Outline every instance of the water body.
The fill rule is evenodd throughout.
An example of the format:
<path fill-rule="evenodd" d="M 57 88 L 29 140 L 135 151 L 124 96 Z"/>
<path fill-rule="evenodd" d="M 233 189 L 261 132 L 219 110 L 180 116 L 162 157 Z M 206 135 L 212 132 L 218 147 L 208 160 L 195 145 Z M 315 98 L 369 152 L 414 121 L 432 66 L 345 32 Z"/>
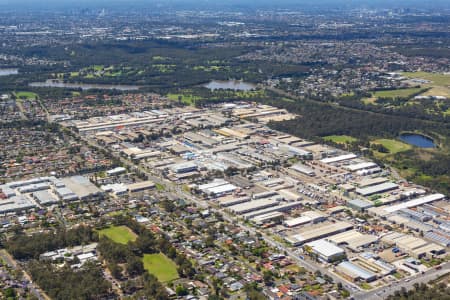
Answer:
<path fill-rule="evenodd" d="M 414 134 L 406 133 L 400 135 L 400 140 L 404 141 L 406 143 L 422 148 L 432 148 L 436 147 L 436 146 L 433 140 L 425 136 L 418 134 Z"/>
<path fill-rule="evenodd" d="M 19 69 L 0 69 L 0 76 L 17 75 L 19 73 L 18 70 Z"/>
<path fill-rule="evenodd" d="M 93 89 L 114 90 L 126 91 L 137 90 L 141 87 L 132 85 L 123 85 L 101 84 L 96 84 L 74 83 L 65 83 L 61 81 L 50 79 L 44 82 L 36 82 L 28 84 L 33 87 L 47 87 L 64 88 L 77 89 L 88 90 Z"/>
<path fill-rule="evenodd" d="M 254 90 L 257 86 L 253 84 L 235 80 L 223 81 L 214 80 L 204 85 L 203 86 L 211 90 L 222 89 L 227 89 L 243 91 L 247 91 Z"/>

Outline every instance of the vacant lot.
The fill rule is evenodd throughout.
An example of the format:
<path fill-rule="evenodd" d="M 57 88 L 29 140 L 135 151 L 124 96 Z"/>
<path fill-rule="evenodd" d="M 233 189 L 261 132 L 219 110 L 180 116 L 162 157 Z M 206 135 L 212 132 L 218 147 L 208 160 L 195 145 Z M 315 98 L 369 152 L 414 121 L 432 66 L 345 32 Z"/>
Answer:
<path fill-rule="evenodd" d="M 117 243 L 126 244 L 131 241 L 135 241 L 137 237 L 135 233 L 132 230 L 125 226 L 113 226 L 108 228 L 100 230 L 99 233 L 100 236 L 105 236 Z"/>
<path fill-rule="evenodd" d="M 144 254 L 143 260 L 144 268 L 150 273 L 157 277 L 160 282 L 168 282 L 174 280 L 178 278 L 177 267 L 175 263 L 170 259 L 160 252 L 159 254 Z"/>

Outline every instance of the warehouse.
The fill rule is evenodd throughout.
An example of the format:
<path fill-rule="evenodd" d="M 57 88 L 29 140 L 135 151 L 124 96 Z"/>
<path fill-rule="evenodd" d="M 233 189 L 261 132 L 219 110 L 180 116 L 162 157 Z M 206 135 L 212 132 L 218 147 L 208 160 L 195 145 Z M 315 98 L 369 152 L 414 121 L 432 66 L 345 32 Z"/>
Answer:
<path fill-rule="evenodd" d="M 257 216 L 273 212 L 286 212 L 299 207 L 303 204 L 300 202 L 291 202 L 289 203 L 285 203 L 262 209 L 246 213 L 243 217 L 248 220 Z M 263 200 L 258 200 L 261 201 Z"/>
<path fill-rule="evenodd" d="M 306 244 L 305 249 L 311 249 L 311 251 L 317 255 L 320 260 L 327 262 L 332 262 L 340 260 L 345 258 L 345 251 L 341 248 L 323 239 L 315 241 Z"/>
<path fill-rule="evenodd" d="M 155 185 L 152 181 L 144 181 L 142 182 L 138 182 L 131 184 L 130 184 L 127 186 L 129 191 L 132 192 L 138 192 L 150 189 L 152 189 L 156 186 Z"/>
<path fill-rule="evenodd" d="M 271 199 L 261 199 L 263 200 L 259 200 L 247 202 L 241 204 L 235 205 L 228 207 L 229 210 L 236 214 L 243 214 L 270 207 L 278 205 L 278 201 Z"/>
<path fill-rule="evenodd" d="M 365 169 L 370 169 L 378 166 L 376 165 L 378 164 L 371 162 L 361 162 L 363 163 L 354 164 L 346 166 L 345 169 L 349 170 L 349 171 L 353 172 Z"/>
<path fill-rule="evenodd" d="M 431 194 L 433 195 L 429 195 L 419 198 L 415 199 L 392 206 L 384 208 L 385 212 L 391 213 L 405 208 L 409 208 L 418 206 L 435 201 L 441 200 L 445 198 L 445 195 L 441 194 Z"/>
<path fill-rule="evenodd" d="M 51 194 L 46 190 L 42 191 L 38 191 L 33 193 L 32 195 L 33 197 L 39 204 L 44 205 L 48 205 L 56 203 L 59 201 L 57 197 L 52 194 Z"/>
<path fill-rule="evenodd" d="M 262 215 L 256 216 L 252 218 L 252 222 L 253 222 L 258 225 L 261 225 L 270 222 L 282 220 L 284 217 L 283 213 L 279 212 L 276 211 L 276 212 L 267 213 Z"/>
<path fill-rule="evenodd" d="M 329 164 L 353 159 L 357 157 L 357 155 L 353 154 L 344 154 L 346 155 L 342 155 L 334 157 L 327 158 L 320 160 L 322 163 Z"/>
<path fill-rule="evenodd" d="M 104 191 L 112 194 L 116 196 L 124 195 L 128 193 L 128 189 L 127 186 L 122 183 L 112 183 L 114 184 L 110 184 L 102 185 L 101 188 Z"/>
<path fill-rule="evenodd" d="M 386 182 L 378 185 L 371 186 L 364 188 L 360 188 L 356 189 L 356 193 L 357 193 L 363 196 L 369 196 L 375 194 L 389 191 L 394 190 L 398 188 L 398 185 L 394 183 L 390 182 Z"/>
<path fill-rule="evenodd" d="M 352 281 L 360 281 L 370 282 L 376 280 L 377 277 L 376 274 L 357 265 L 349 261 L 344 261 L 339 264 L 336 268 L 337 272 L 341 274 L 346 278 L 348 278 Z"/>
<path fill-rule="evenodd" d="M 88 178 L 81 176 L 73 176 L 71 177 L 62 178 L 61 180 L 79 199 L 84 200 L 89 198 L 98 197 L 104 193 L 92 183 L 90 182 Z"/>
<path fill-rule="evenodd" d="M 374 235 L 363 234 L 355 230 L 352 230 L 330 236 L 325 239 L 339 246 L 343 246 L 346 245 L 348 249 L 352 250 L 354 252 L 358 252 L 363 248 L 368 246 L 378 241 L 378 237 Z"/>
<path fill-rule="evenodd" d="M 63 188 L 57 188 L 55 191 L 55 192 L 61 200 L 68 201 L 72 201 L 80 199 L 78 197 L 73 191 L 66 187 L 61 187 Z"/>
<path fill-rule="evenodd" d="M 227 207 L 239 204 L 246 202 L 248 202 L 252 199 L 250 197 L 246 197 L 234 198 L 234 197 L 230 199 L 223 199 L 219 200 L 219 203 L 221 207 Z"/>
<path fill-rule="evenodd" d="M 27 210 L 36 207 L 36 205 L 24 196 L 22 195 L 18 195 L 20 196 L 14 196 L 7 199 L 0 199 L 0 213 L 18 212 Z"/>
<path fill-rule="evenodd" d="M 312 177 L 316 175 L 314 170 L 310 167 L 303 164 L 298 163 L 294 165 L 289 168 L 291 169 L 305 175 L 310 176 Z"/>
<path fill-rule="evenodd" d="M 226 185 L 222 185 L 214 187 L 204 190 L 205 193 L 212 196 L 217 197 L 225 195 L 231 193 L 237 189 L 237 188 L 235 185 L 231 184 L 224 184 Z"/>
<path fill-rule="evenodd" d="M 359 199 L 355 199 L 347 202 L 347 206 L 351 208 L 360 212 L 362 212 L 374 206 L 373 202 Z"/>
<path fill-rule="evenodd" d="M 253 199 L 260 199 L 267 198 L 272 196 L 279 195 L 277 192 L 273 191 L 268 191 L 266 192 L 256 193 L 253 195 Z"/>
<path fill-rule="evenodd" d="M 374 178 L 367 178 L 363 179 L 358 182 L 357 183 L 360 188 L 376 185 L 384 183 L 388 181 L 388 179 L 384 177 L 376 177 Z"/>
<path fill-rule="evenodd" d="M 283 223 L 283 225 L 290 228 L 306 224 L 310 223 L 312 221 L 310 217 L 302 216 L 303 217 L 298 217 L 293 219 L 285 220 Z"/>
<path fill-rule="evenodd" d="M 346 231 L 352 229 L 353 225 L 349 223 L 345 222 L 337 222 L 331 223 L 321 224 L 317 226 L 308 226 L 308 228 L 301 230 L 296 234 L 286 237 L 286 240 L 294 246 L 299 246 L 305 243 L 319 239 L 327 237 L 331 235 Z"/>
<path fill-rule="evenodd" d="M 111 170 L 106 171 L 107 175 L 110 176 L 115 176 L 126 173 L 126 168 L 122 167 L 117 167 Z"/>
<path fill-rule="evenodd" d="M 180 163 L 170 166 L 171 171 L 175 173 L 186 173 L 193 172 L 198 170 L 198 166 L 195 163 L 191 162 L 186 162 L 184 163 Z"/>
<path fill-rule="evenodd" d="M 283 189 L 277 191 L 281 197 L 282 196 L 286 201 L 299 201 L 303 198 L 299 194 L 291 190 Z"/>
<path fill-rule="evenodd" d="M 229 182 L 219 178 L 217 179 L 215 179 L 211 182 L 197 186 L 200 191 L 205 191 L 211 188 L 212 188 L 223 185 L 229 184 Z"/>

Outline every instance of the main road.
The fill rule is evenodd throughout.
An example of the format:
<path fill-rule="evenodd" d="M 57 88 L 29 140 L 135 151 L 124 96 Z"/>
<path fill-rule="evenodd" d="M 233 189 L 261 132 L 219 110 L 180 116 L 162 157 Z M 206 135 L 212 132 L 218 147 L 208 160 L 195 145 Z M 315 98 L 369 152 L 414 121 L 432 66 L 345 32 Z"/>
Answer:
<path fill-rule="evenodd" d="M 416 283 L 426 283 L 437 278 L 446 274 L 450 273 L 450 262 L 442 264 L 439 269 L 434 268 L 427 271 L 423 274 L 419 273 L 411 277 L 405 278 L 391 284 L 387 286 L 380 287 L 369 291 L 361 292 L 356 293 L 353 295 L 356 300 L 376 300 L 385 299 L 389 296 L 400 290 L 404 288 L 408 290 L 412 289 Z"/>

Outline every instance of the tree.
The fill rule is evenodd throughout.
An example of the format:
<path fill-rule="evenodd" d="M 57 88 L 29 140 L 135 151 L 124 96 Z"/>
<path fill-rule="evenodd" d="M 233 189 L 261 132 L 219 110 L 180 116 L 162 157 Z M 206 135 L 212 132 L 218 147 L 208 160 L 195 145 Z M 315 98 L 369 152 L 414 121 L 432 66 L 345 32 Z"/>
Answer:
<path fill-rule="evenodd" d="M 144 272 L 144 266 L 142 261 L 139 257 L 132 255 L 127 257 L 127 263 L 126 268 L 127 272 L 129 275 L 134 277 L 135 276 L 142 275 Z"/>
<path fill-rule="evenodd" d="M 183 286 L 182 285 L 178 285 L 176 288 L 176 292 L 177 296 L 186 296 L 188 294 L 188 290 Z"/>

